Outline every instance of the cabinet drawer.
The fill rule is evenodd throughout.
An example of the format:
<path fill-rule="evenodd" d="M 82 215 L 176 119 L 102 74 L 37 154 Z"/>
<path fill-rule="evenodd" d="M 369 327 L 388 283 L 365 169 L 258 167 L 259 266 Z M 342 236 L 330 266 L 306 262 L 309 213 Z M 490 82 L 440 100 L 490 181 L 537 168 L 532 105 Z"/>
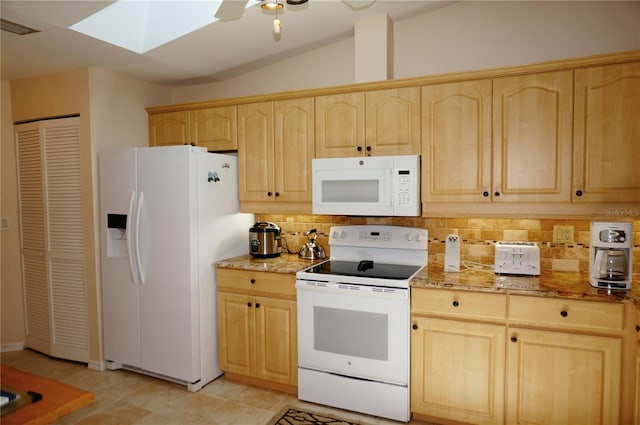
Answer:
<path fill-rule="evenodd" d="M 221 268 L 216 269 L 217 277 L 217 285 L 218 289 L 227 290 L 251 294 L 259 293 L 271 295 L 296 296 L 295 283 L 295 275 L 269 272 L 261 272 L 244 270 Z"/>
<path fill-rule="evenodd" d="M 624 325 L 624 304 L 585 301 L 551 298 L 520 296 L 509 296 L 509 321 L 527 324 L 564 328 L 578 328 L 595 330 L 621 331 Z"/>
<path fill-rule="evenodd" d="M 454 316 L 459 318 L 490 319 L 495 319 L 504 320 L 506 317 L 506 296 L 501 294 L 492 294 L 473 292 L 436 289 L 431 289 L 413 288 L 411 296 L 412 314 L 442 314 Z"/>

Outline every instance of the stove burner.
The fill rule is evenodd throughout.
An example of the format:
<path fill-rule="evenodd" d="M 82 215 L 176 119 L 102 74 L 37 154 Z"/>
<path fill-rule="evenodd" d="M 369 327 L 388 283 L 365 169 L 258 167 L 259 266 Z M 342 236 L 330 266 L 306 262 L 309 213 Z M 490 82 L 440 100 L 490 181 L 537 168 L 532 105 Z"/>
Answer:
<path fill-rule="evenodd" d="M 305 271 L 306 273 L 323 275 L 350 276 L 361 277 L 375 279 L 406 280 L 413 276 L 417 272 L 421 269 L 421 266 L 411 265 L 394 264 L 378 263 L 370 260 L 352 261 L 331 260 L 319 264 L 310 268 Z"/>

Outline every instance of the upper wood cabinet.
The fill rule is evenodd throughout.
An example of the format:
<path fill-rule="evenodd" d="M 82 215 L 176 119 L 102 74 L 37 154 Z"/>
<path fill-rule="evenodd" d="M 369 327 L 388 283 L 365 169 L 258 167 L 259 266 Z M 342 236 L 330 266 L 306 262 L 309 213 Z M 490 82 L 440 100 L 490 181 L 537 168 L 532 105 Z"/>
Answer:
<path fill-rule="evenodd" d="M 435 202 L 490 202 L 492 146 L 492 81 L 487 79 L 467 82 L 438 84 L 422 87 L 422 202 L 428 204 Z"/>
<path fill-rule="evenodd" d="M 238 148 L 239 170 L 239 201 L 276 202 L 311 202 L 311 162 L 314 150 L 314 108 L 313 97 L 280 101 L 243 104 L 238 106 Z"/>
<path fill-rule="evenodd" d="M 401 88 L 322 96 L 316 96 L 316 157 L 340 157 L 420 154 L 420 96 L 419 87 Z"/>
<path fill-rule="evenodd" d="M 581 202 L 640 202 L 640 171 L 638 167 L 638 161 L 640 157 L 640 61 L 634 63 L 600 66 L 575 70 L 574 155 L 574 167 L 573 200 Z"/>
<path fill-rule="evenodd" d="M 573 93 L 572 70 L 501 78 L 424 86 L 422 90 L 422 131 L 423 171 L 422 190 L 423 202 L 427 207 L 432 202 L 569 202 L 571 187 L 572 103 Z"/>
<path fill-rule="evenodd" d="M 229 106 L 149 114 L 149 128 L 150 146 L 193 144 L 197 146 L 204 146 L 210 151 L 232 151 L 237 149 L 237 138 L 236 134 L 237 110 L 235 105 Z"/>

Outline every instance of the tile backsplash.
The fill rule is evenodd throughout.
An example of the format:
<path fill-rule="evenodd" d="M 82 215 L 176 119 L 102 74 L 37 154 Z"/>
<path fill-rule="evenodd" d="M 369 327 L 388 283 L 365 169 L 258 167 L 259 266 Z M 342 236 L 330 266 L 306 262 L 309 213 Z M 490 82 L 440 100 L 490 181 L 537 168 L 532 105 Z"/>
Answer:
<path fill-rule="evenodd" d="M 380 224 L 428 228 L 429 240 L 429 264 L 444 264 L 445 239 L 448 234 L 458 234 L 462 237 L 461 260 L 491 265 L 494 261 L 494 243 L 499 240 L 534 242 L 540 247 L 541 270 L 588 272 L 589 266 L 590 220 L 584 220 L 460 218 L 382 217 L 356 217 L 344 216 L 263 214 L 256 217 L 261 221 L 273 222 L 282 228 L 282 234 L 291 252 L 297 252 L 306 240 L 305 232 L 313 228 L 317 229 L 319 236 L 317 240 L 329 254 L 328 236 L 331 226 L 353 224 Z M 640 220 L 633 220 L 633 274 L 640 274 Z M 553 243 L 553 225 L 565 225 L 574 227 L 574 241 L 570 243 Z"/>

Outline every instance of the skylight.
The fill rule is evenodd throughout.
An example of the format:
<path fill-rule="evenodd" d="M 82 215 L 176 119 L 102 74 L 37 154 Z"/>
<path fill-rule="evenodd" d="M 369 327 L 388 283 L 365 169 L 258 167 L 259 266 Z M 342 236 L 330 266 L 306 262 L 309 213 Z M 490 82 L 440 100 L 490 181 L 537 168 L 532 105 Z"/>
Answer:
<path fill-rule="evenodd" d="M 223 0 L 166 1 L 160 0 L 119 0 L 101 10 L 71 26 L 70 29 L 137 53 L 142 54 L 214 22 L 219 20 L 214 16 Z M 246 7 L 251 7 L 260 1 L 254 0 L 248 2 Z"/>

